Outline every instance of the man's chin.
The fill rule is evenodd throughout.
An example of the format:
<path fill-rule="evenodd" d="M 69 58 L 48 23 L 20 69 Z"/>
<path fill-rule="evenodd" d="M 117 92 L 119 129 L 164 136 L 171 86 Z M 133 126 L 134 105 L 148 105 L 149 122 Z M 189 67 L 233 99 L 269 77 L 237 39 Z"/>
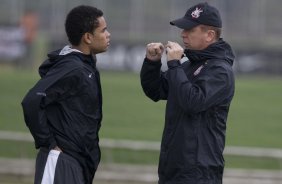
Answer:
<path fill-rule="evenodd" d="M 103 50 L 98 50 L 92 51 L 93 54 L 97 54 L 105 52 L 108 50 L 108 47 Z"/>
<path fill-rule="evenodd" d="M 185 50 L 186 49 L 190 49 L 189 45 L 185 44 L 184 45 Z"/>

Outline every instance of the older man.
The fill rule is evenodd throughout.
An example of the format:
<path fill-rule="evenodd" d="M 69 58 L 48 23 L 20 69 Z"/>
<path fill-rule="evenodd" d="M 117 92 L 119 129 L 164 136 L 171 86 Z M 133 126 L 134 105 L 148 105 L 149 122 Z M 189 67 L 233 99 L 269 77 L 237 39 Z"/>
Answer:
<path fill-rule="evenodd" d="M 151 43 L 147 45 L 146 57 L 143 64 L 141 72 L 141 84 L 146 95 L 154 101 L 167 100 L 166 108 L 165 125 L 163 133 L 159 163 L 159 184 L 221 184 L 222 180 L 224 165 L 223 152 L 225 145 L 226 124 L 229 107 L 234 94 L 234 78 L 232 67 L 234 56 L 230 45 L 220 38 L 222 23 L 220 15 L 216 8 L 206 3 L 200 3 L 188 9 L 184 17 L 170 22 L 170 24 L 182 29 L 181 35 L 185 49 L 175 42 L 168 42 L 165 46 L 161 43 Z M 164 72 L 160 71 L 161 65 L 161 56 L 166 49 L 168 70 Z M 188 57 L 189 61 L 182 63 L 180 61 L 184 54 Z"/>

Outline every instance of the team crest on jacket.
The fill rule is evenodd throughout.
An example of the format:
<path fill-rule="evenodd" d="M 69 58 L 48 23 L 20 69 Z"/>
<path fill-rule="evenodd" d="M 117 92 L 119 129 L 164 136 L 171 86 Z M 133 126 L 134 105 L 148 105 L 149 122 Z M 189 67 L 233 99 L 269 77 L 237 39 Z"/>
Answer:
<path fill-rule="evenodd" d="M 192 17 L 195 18 L 199 18 L 200 17 L 200 13 L 201 13 L 204 11 L 200 8 L 196 7 L 196 8 L 191 14 Z"/>
<path fill-rule="evenodd" d="M 201 65 L 193 74 L 195 76 L 197 76 L 201 71 L 204 66 L 205 65 Z"/>

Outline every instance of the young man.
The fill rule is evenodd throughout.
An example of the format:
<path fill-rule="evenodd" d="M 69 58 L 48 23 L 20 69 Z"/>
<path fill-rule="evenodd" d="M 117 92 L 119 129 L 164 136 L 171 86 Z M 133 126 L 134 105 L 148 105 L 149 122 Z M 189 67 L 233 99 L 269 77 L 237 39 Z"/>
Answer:
<path fill-rule="evenodd" d="M 88 6 L 78 6 L 71 10 L 67 16 L 65 24 L 65 30 L 71 45 L 50 53 L 47 60 L 40 66 L 39 71 L 41 78 L 27 94 L 22 102 L 25 120 L 26 124 L 34 138 L 36 147 L 39 151 L 36 161 L 35 184 L 51 184 L 55 183 L 64 184 L 91 184 L 100 160 L 99 138 L 98 133 L 101 125 L 102 115 L 102 97 L 99 72 L 96 67 L 96 54 L 105 52 L 109 46 L 110 38 L 110 34 L 107 30 L 107 26 L 102 11 L 94 7 Z"/>
<path fill-rule="evenodd" d="M 163 100 L 167 100 L 166 111 L 165 124 L 162 141 L 159 164 L 159 184 L 221 184 L 222 180 L 224 165 L 223 152 L 225 144 L 226 123 L 229 107 L 234 94 L 234 78 L 232 67 L 234 56 L 231 47 L 220 36 L 222 24 L 218 10 L 206 3 L 200 3 L 190 8 L 182 18 L 172 21 L 171 24 L 183 30 L 181 34 L 185 50 L 177 43 L 169 42 L 165 47 L 160 43 L 151 43 L 147 45 L 146 57 L 143 64 L 141 72 L 141 84 L 146 95 L 154 101 Z M 160 72 L 161 64 L 161 56 L 166 49 L 168 70 L 165 72 Z M 180 61 L 184 54 L 188 57 L 189 61 L 182 63 Z"/>

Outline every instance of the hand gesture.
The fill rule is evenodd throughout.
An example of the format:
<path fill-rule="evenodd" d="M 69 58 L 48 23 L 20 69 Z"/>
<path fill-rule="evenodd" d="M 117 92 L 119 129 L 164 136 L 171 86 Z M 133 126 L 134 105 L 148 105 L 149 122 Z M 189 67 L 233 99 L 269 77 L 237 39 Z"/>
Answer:
<path fill-rule="evenodd" d="M 147 45 L 146 52 L 146 57 L 150 60 L 154 61 L 158 61 L 161 60 L 162 55 L 164 51 L 164 45 L 161 43 L 150 43 Z"/>
<path fill-rule="evenodd" d="M 168 41 L 168 44 L 166 46 L 167 57 L 167 61 L 176 60 L 181 60 L 182 57 L 184 53 L 184 50 L 178 43 L 174 42 Z"/>

